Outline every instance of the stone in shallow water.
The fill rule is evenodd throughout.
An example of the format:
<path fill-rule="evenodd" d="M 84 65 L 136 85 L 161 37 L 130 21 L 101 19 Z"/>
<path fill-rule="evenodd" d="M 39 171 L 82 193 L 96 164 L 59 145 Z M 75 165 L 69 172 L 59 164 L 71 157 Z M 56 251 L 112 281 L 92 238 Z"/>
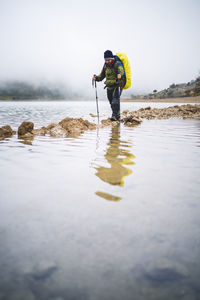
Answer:
<path fill-rule="evenodd" d="M 6 126 L 2 126 L 0 129 L 0 136 L 1 140 L 3 138 L 10 137 L 14 134 L 16 133 L 16 132 L 12 130 L 12 128 L 8 125 L 4 125 Z"/>
<path fill-rule="evenodd" d="M 96 195 L 98 195 L 98 196 L 110 201 L 114 201 L 117 202 L 121 200 L 123 198 L 116 196 L 106 193 L 98 191 L 97 190 Z"/>
<path fill-rule="evenodd" d="M 28 277 L 29 277 L 37 281 L 40 280 L 45 280 L 49 278 L 52 274 L 58 270 L 58 268 L 56 264 L 52 262 L 48 262 L 44 261 L 37 264 L 33 267 L 32 271 L 27 273 Z"/>
<path fill-rule="evenodd" d="M 138 118 L 144 118 L 149 120 L 154 119 L 159 119 L 180 118 L 185 118 L 183 119 L 190 118 L 195 119 L 200 117 L 200 105 L 192 105 L 188 104 L 186 105 L 169 107 L 165 108 L 157 108 L 151 109 L 150 107 L 144 108 L 142 108 L 136 111 L 129 111 L 127 110 L 122 113 L 122 121 L 123 121 L 129 125 L 131 124 L 131 119 Z"/>
<path fill-rule="evenodd" d="M 88 114 L 92 117 L 96 117 L 98 116 L 92 113 Z"/>
<path fill-rule="evenodd" d="M 0 128 L 0 138 L 3 138 L 4 136 L 4 132 L 2 128 Z"/>
<path fill-rule="evenodd" d="M 4 134 L 4 136 L 12 136 L 13 132 L 12 128 L 8 125 L 6 125 L 2 127 Z"/>
<path fill-rule="evenodd" d="M 24 122 L 19 126 L 18 131 L 18 136 L 23 136 L 27 133 L 32 133 L 32 131 L 34 128 L 34 123 L 32 122 Z"/>
<path fill-rule="evenodd" d="M 142 120 L 136 117 L 132 116 L 128 116 L 130 115 L 126 116 L 128 117 L 122 118 L 122 123 L 123 121 L 125 125 L 130 126 L 134 126 L 138 125 L 142 123 Z"/>
<path fill-rule="evenodd" d="M 56 126 L 58 124 L 56 123 L 52 123 L 50 124 L 45 128 L 48 130 L 49 130 Z"/>
<path fill-rule="evenodd" d="M 50 132 L 49 132 L 52 137 L 66 137 L 67 132 L 66 131 L 61 125 L 57 124 L 56 126 L 50 129 Z"/>
<path fill-rule="evenodd" d="M 170 268 L 155 268 L 157 269 L 153 269 L 151 273 L 148 273 L 145 275 L 146 279 L 155 283 L 161 284 L 163 283 L 174 282 L 184 278 L 185 276 L 178 272 L 174 269 Z"/>
<path fill-rule="evenodd" d="M 155 262 L 150 263 L 145 266 L 144 275 L 147 280 L 155 284 L 161 285 L 164 284 L 170 283 L 174 283 L 188 277 L 188 274 L 186 269 L 184 266 L 177 262 L 173 262 L 169 260 L 165 259 L 162 259 Z"/>
<path fill-rule="evenodd" d="M 35 135 L 40 136 L 45 136 L 48 132 L 47 128 L 46 127 L 42 127 L 39 129 L 35 129 L 31 132 Z"/>
<path fill-rule="evenodd" d="M 119 125 L 120 123 L 120 121 L 111 121 L 110 119 L 106 119 L 101 121 L 101 126 L 99 127 L 103 128 L 109 126 L 110 126 L 114 127 Z"/>
<path fill-rule="evenodd" d="M 92 130 L 96 129 L 96 125 L 92 123 L 87 120 L 83 120 L 82 118 L 66 118 L 59 122 L 59 124 L 66 132 L 66 136 L 71 137 L 77 137 L 82 133 L 87 130 Z"/>
<path fill-rule="evenodd" d="M 75 128 L 79 128 L 81 130 L 94 129 L 96 128 L 96 125 L 92 123 L 87 120 L 83 120 L 82 118 L 66 118 L 59 122 L 59 123 L 63 128 L 69 131 L 73 130 Z"/>

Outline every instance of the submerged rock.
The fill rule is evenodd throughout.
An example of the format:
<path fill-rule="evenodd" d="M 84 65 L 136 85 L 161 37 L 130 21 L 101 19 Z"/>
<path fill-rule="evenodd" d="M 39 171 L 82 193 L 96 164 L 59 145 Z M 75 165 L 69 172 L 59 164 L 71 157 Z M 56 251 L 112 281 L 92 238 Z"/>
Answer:
<path fill-rule="evenodd" d="M 88 114 L 92 117 L 97 117 L 99 116 L 92 113 Z"/>
<path fill-rule="evenodd" d="M 52 123 L 50 124 L 46 127 L 42 127 L 39 129 L 31 129 L 34 126 L 31 127 L 29 132 L 31 134 L 35 136 L 43 136 L 47 134 L 48 134 L 53 137 L 77 137 L 85 131 L 87 130 L 91 130 L 96 129 L 96 125 L 95 124 L 81 118 L 66 118 L 61 121 L 62 122 L 56 123 Z M 26 137 L 27 133 L 22 135 L 22 137 Z M 23 123 L 20 127 L 24 128 Z"/>
<path fill-rule="evenodd" d="M 158 261 L 154 262 L 150 262 L 145 265 L 145 269 L 143 270 L 145 278 L 148 281 L 158 285 L 162 285 L 168 283 L 174 283 L 188 277 L 188 272 L 184 265 L 181 264 L 176 261 L 171 261 L 167 259 L 158 259 Z"/>
<path fill-rule="evenodd" d="M 40 136 L 44 136 L 48 133 L 48 129 L 45 127 L 41 127 L 40 129 L 36 129 L 32 130 L 32 133 L 35 135 Z"/>
<path fill-rule="evenodd" d="M 106 193 L 98 191 L 95 193 L 95 194 L 100 197 L 110 201 L 114 201 L 117 202 L 121 200 L 123 198 L 116 196 Z"/>
<path fill-rule="evenodd" d="M 142 120 L 139 118 L 135 117 L 130 114 L 131 115 L 128 115 L 122 119 L 123 123 L 128 126 L 135 126 L 140 124 L 141 122 L 142 124 Z"/>
<path fill-rule="evenodd" d="M 141 119 L 149 119 L 147 120 L 156 119 L 164 119 L 175 118 L 179 118 L 188 119 L 186 118 L 199 119 L 200 117 L 200 105 L 195 105 L 188 104 L 180 106 L 176 105 L 172 107 L 162 108 L 152 108 L 150 107 L 142 108 L 136 111 L 129 111 L 127 110 L 123 111 L 121 121 L 126 125 L 134 124 L 136 119 L 139 119 L 141 124 Z"/>
<path fill-rule="evenodd" d="M 113 126 L 111 127 L 116 126 L 118 125 L 120 121 L 112 121 L 109 119 L 104 119 L 106 120 L 102 120 L 101 123 L 101 128 L 103 128 L 111 125 Z"/>
<path fill-rule="evenodd" d="M 66 131 L 61 125 L 57 124 L 57 125 L 53 127 L 49 130 L 49 134 L 53 137 L 66 137 L 67 132 Z"/>
<path fill-rule="evenodd" d="M 33 139 L 33 133 L 29 132 L 27 132 L 27 133 L 21 136 L 19 136 L 20 138 L 27 139 Z"/>
<path fill-rule="evenodd" d="M 87 130 L 92 130 L 96 129 L 96 125 L 95 124 L 88 121 L 89 120 L 84 120 L 81 118 L 66 118 L 59 122 L 59 124 L 66 132 L 66 136 L 71 137 L 76 137 L 80 135 L 82 133 Z"/>
<path fill-rule="evenodd" d="M 57 123 L 52 123 L 50 124 L 46 127 L 47 131 L 51 129 L 57 125 Z"/>
<path fill-rule="evenodd" d="M 45 127 L 44 126 L 38 129 L 34 129 L 34 123 L 32 122 L 24 122 L 19 126 L 18 131 L 18 136 L 21 138 L 30 138 L 34 136 L 44 136 L 48 134 L 53 137 L 77 137 L 85 131 L 87 130 L 91 130 L 96 129 L 96 125 L 95 124 L 81 118 L 66 118 L 61 121 L 62 122 L 56 123 L 52 123 Z"/>
<path fill-rule="evenodd" d="M 31 134 L 33 137 L 33 133 L 32 132 L 34 128 L 34 123 L 32 122 L 24 122 L 19 126 L 18 131 L 18 136 L 22 137 L 22 136 L 26 137 L 30 137 Z"/>
<path fill-rule="evenodd" d="M 0 129 L 0 139 L 3 139 L 7 137 L 10 137 L 14 134 L 16 134 L 16 131 L 13 131 L 11 127 L 8 125 L 4 125 L 6 126 L 2 126 Z"/>
<path fill-rule="evenodd" d="M 163 284 L 169 282 L 174 282 L 182 279 L 185 277 L 180 273 L 175 270 L 176 269 L 170 268 L 157 268 L 159 269 L 155 269 L 150 273 L 145 274 L 147 280 L 148 280 L 155 283 L 159 284 Z"/>
<path fill-rule="evenodd" d="M 187 104 L 182 106 L 175 105 L 171 107 L 163 108 L 151 108 L 150 106 L 145 108 L 141 108 L 136 111 L 132 111 L 126 110 L 122 112 L 120 121 L 111 121 L 110 119 L 102 120 L 99 127 L 102 128 L 109 126 L 117 126 L 120 122 L 127 126 L 133 127 L 138 125 L 142 123 L 142 119 L 149 119 L 147 120 L 156 119 L 181 118 L 186 119 L 190 118 L 200 120 L 200 105 L 196 104 L 196 105 Z M 19 126 L 18 131 L 18 137 L 25 139 L 33 139 L 34 136 L 44 136 L 47 134 L 54 137 L 77 137 L 81 135 L 84 131 L 88 130 L 92 130 L 96 129 L 98 125 L 95 124 L 81 118 L 71 118 L 67 117 L 58 123 L 52 123 L 45 127 L 44 126 L 38 129 L 34 129 L 34 122 L 24 122 Z M 0 140 L 11 136 L 17 133 L 8 125 L 7 125 L 0 128 Z"/>
<path fill-rule="evenodd" d="M 25 266 L 23 270 L 24 276 L 35 281 L 43 281 L 49 279 L 58 269 L 57 265 L 53 262 L 49 261 L 40 261 L 33 265 L 31 263 L 26 265 Z"/>
<path fill-rule="evenodd" d="M 180 118 L 186 119 L 189 118 L 196 119 L 200 119 L 200 105 L 195 105 L 188 104 L 180 106 L 176 105 L 172 107 L 162 108 L 152 108 L 149 106 L 145 108 L 140 108 L 140 109 L 136 111 L 132 111 L 126 110 L 122 112 L 120 122 L 127 126 L 131 127 L 136 126 L 142 123 L 142 119 L 149 119 L 147 120 L 155 119 L 159 119 Z M 101 127 L 103 127 L 110 126 L 112 123 L 112 127 L 115 123 L 119 124 L 117 123 L 119 122 L 113 122 L 108 119 L 106 120 L 102 120 L 101 123 L 102 123 Z"/>
<path fill-rule="evenodd" d="M 0 128 L 0 138 L 4 138 L 4 132 L 2 128 Z"/>
<path fill-rule="evenodd" d="M 56 265 L 52 264 L 52 265 L 43 268 L 39 268 L 37 269 L 31 274 L 33 279 L 39 281 L 37 280 L 43 281 L 41 280 L 45 280 L 52 276 L 58 269 Z"/>
<path fill-rule="evenodd" d="M 80 129 L 82 130 L 86 130 L 90 129 L 91 130 L 96 128 L 96 126 L 95 124 L 88 121 L 89 120 L 84 120 L 81 118 L 66 118 L 62 120 L 59 124 L 61 124 L 63 128 L 65 128 L 67 130 L 71 130 L 75 127 Z"/>

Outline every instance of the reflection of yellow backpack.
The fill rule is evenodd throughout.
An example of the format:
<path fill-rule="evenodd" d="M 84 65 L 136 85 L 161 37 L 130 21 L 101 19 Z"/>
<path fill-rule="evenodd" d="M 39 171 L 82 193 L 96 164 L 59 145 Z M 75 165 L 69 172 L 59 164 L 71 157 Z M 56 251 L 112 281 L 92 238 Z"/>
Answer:
<path fill-rule="evenodd" d="M 131 87 L 131 69 L 130 64 L 127 57 L 126 53 L 122 52 L 117 52 L 115 55 L 120 59 L 123 64 L 123 66 L 125 71 L 126 79 L 126 83 L 123 89 L 129 89 L 127 88 Z"/>

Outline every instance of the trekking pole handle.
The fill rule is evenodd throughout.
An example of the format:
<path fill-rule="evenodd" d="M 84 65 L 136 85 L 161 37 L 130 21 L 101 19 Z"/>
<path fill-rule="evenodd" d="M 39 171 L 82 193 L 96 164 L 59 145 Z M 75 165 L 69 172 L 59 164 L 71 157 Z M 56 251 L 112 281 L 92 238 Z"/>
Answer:
<path fill-rule="evenodd" d="M 96 88 L 96 75 L 94 74 L 92 78 L 92 86 L 94 87 L 95 86 Z"/>

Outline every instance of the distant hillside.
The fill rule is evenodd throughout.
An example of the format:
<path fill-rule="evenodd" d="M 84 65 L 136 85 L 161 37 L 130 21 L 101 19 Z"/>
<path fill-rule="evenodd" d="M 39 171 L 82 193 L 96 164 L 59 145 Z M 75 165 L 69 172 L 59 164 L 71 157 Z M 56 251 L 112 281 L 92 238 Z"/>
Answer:
<path fill-rule="evenodd" d="M 172 84 L 167 88 L 161 91 L 153 90 L 153 92 L 149 94 L 137 95 L 138 94 L 133 95 L 133 94 L 128 97 L 130 99 L 157 99 L 174 98 L 189 97 L 200 96 L 200 77 L 199 77 L 195 80 L 193 80 L 187 83 L 175 84 L 174 83 Z"/>
<path fill-rule="evenodd" d="M 75 96 L 70 92 L 67 89 L 64 85 L 58 84 L 60 85 L 50 84 L 52 85 L 44 84 L 40 84 L 36 85 L 31 83 L 19 81 L 8 81 L 10 82 L 6 82 L 0 83 L 0 100 L 4 100 L 27 99 L 60 99 L 71 98 Z"/>
<path fill-rule="evenodd" d="M 154 90 L 153 93 L 149 94 L 144 96 L 144 98 L 154 99 L 173 98 L 196 96 L 200 95 L 200 77 L 199 77 L 195 80 L 190 81 L 192 82 L 177 84 L 171 84 L 168 88 L 161 91 Z"/>

